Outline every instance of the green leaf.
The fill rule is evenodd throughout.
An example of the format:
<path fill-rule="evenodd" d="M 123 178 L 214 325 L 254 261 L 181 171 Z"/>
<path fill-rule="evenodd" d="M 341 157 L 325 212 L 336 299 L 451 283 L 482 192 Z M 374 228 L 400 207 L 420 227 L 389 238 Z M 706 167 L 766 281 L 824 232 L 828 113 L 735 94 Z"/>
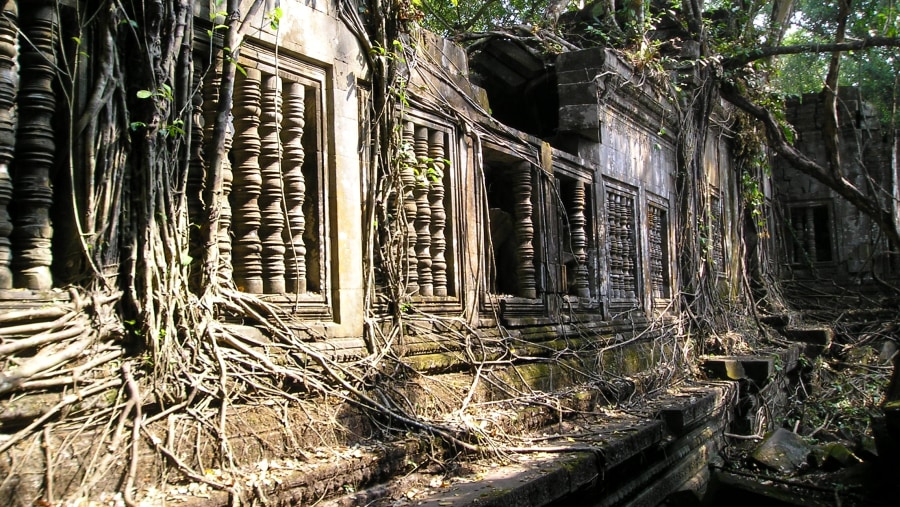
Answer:
<path fill-rule="evenodd" d="M 152 92 L 148 90 L 138 90 L 136 93 L 137 98 L 141 99 L 145 99 L 149 98 L 153 96 Z"/>

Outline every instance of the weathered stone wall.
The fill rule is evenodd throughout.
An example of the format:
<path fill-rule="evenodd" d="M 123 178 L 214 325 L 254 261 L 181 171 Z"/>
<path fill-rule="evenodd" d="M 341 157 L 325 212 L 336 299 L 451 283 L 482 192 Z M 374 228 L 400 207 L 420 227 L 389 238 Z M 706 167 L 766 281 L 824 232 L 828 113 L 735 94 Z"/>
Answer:
<path fill-rule="evenodd" d="M 891 276 L 891 260 L 885 255 L 886 243 L 871 220 L 820 182 L 797 171 L 776 159 L 772 179 L 779 210 L 776 231 L 782 235 L 781 247 L 782 265 L 786 278 L 797 276 L 804 278 L 819 277 L 844 283 L 870 280 L 873 270 L 881 276 Z M 872 197 L 887 204 L 897 186 L 892 167 L 891 153 L 895 145 L 882 129 L 875 111 L 865 102 L 858 89 L 842 87 L 838 102 L 839 119 L 841 171 L 848 180 L 867 193 L 872 182 L 883 190 Z M 825 108 L 819 94 L 808 94 L 789 103 L 787 120 L 794 126 L 797 136 L 797 147 L 821 165 L 828 166 L 827 153 L 822 133 Z"/>

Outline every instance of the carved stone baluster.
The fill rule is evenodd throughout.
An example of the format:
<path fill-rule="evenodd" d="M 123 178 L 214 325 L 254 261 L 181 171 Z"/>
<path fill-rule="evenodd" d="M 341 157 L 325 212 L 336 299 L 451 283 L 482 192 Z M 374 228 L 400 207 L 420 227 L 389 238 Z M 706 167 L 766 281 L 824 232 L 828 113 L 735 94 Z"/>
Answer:
<path fill-rule="evenodd" d="M 433 290 L 431 244 L 431 210 L 428 197 L 431 179 L 428 173 L 429 165 L 427 161 L 429 155 L 428 136 L 428 128 L 420 126 L 415 126 L 414 149 L 418 163 L 419 174 L 413 190 L 416 206 L 415 228 L 416 232 L 416 250 L 419 290 L 419 294 L 423 296 L 433 296 Z"/>
<path fill-rule="evenodd" d="M 618 213 L 619 215 L 618 204 L 619 195 L 615 193 L 609 193 L 606 201 L 609 248 L 609 276 L 610 284 L 609 288 L 611 297 L 616 299 L 621 298 L 621 262 L 620 258 L 621 252 L 621 246 Z"/>
<path fill-rule="evenodd" d="M 815 234 L 814 207 L 810 206 L 805 208 L 804 237 L 804 243 L 806 247 L 806 254 L 811 262 L 816 262 L 818 258 L 817 248 Z M 718 230 L 719 223 L 717 219 L 714 225 Z M 721 255 L 716 258 L 718 259 L 722 259 Z M 721 239 L 717 237 L 717 241 L 721 241 Z M 717 243 L 716 248 L 720 247 Z"/>
<path fill-rule="evenodd" d="M 261 75 L 259 69 L 247 68 L 245 76 L 239 74 L 235 87 L 233 112 L 235 129 L 234 148 L 234 186 L 232 192 L 232 198 L 234 218 L 234 276 L 238 289 L 249 293 L 258 294 L 263 292 L 261 246 L 259 235 L 261 216 L 258 202 L 262 185 L 262 179 L 259 162 L 260 147 L 261 143 L 258 130 L 260 123 L 260 81 Z"/>
<path fill-rule="evenodd" d="M 224 280 L 231 280 L 233 274 L 231 229 L 232 225 L 232 210 L 230 202 L 230 198 L 233 182 L 233 171 L 228 155 L 233 144 L 234 126 L 230 125 L 226 127 L 225 154 L 222 158 L 222 165 L 221 169 L 223 182 L 220 215 L 217 235 L 219 254 L 219 276 Z M 209 71 L 203 90 L 204 100 L 203 116 L 204 120 L 204 143 L 209 143 L 213 137 L 213 130 L 215 126 L 221 81 L 222 60 L 220 58 L 214 68 Z M 208 151 L 214 148 L 208 145 L 204 147 L 205 160 L 211 160 L 211 155 Z M 204 176 L 207 168 L 204 160 Z"/>
<path fill-rule="evenodd" d="M 274 294 L 283 294 L 286 288 L 285 279 L 285 244 L 283 240 L 284 218 L 282 198 L 283 192 L 281 167 L 282 147 L 279 135 L 282 118 L 282 89 L 281 80 L 278 76 L 268 75 L 263 78 L 262 91 L 262 122 L 259 129 L 261 140 L 261 151 L 260 160 L 262 180 L 262 192 L 259 199 L 259 205 L 262 221 L 260 228 L 260 237 L 262 248 L 264 292 Z"/>
<path fill-rule="evenodd" d="M 286 255 L 286 289 L 294 293 L 303 293 L 307 292 L 306 267 L 306 246 L 303 238 L 306 226 L 305 216 L 303 209 L 306 191 L 305 179 L 302 171 L 305 155 L 302 141 L 305 125 L 305 88 L 301 83 L 291 82 L 286 85 L 284 105 L 284 124 L 281 132 L 284 152 L 283 165 L 283 184 L 285 192 L 285 201 L 287 227 L 283 230 L 284 242 L 287 246 Z"/>
<path fill-rule="evenodd" d="M 569 214 L 569 221 L 571 233 L 571 244 L 576 263 L 574 281 L 574 290 L 576 297 L 590 297 L 590 290 L 587 265 L 587 242 L 585 210 L 585 203 L 586 199 L 584 182 L 578 181 L 574 184 Z"/>
<path fill-rule="evenodd" d="M 189 221 L 194 225 L 204 223 L 202 194 L 206 163 L 203 152 L 204 133 L 203 98 L 202 93 L 194 93 L 192 97 L 192 120 L 190 126 L 190 158 L 186 183 L 186 197 Z M 189 227 L 189 238 L 190 252 L 194 259 L 199 259 L 202 254 L 200 227 Z M 195 72 L 194 77 L 193 89 L 199 89 L 201 85 L 200 81 L 201 73 Z"/>
<path fill-rule="evenodd" d="M 710 206 L 710 230 L 709 239 L 711 246 L 709 250 L 713 265 L 716 274 L 721 274 L 724 269 L 724 255 L 721 228 L 722 224 L 721 217 L 722 208 L 720 199 L 716 196 L 712 196 Z"/>
<path fill-rule="evenodd" d="M 433 291 L 435 296 L 448 296 L 447 280 L 446 244 L 445 232 L 447 215 L 444 204 L 445 189 L 444 184 L 445 159 L 444 132 L 437 130 L 431 130 L 429 140 L 429 157 L 433 160 L 435 176 L 431 183 L 428 197 L 431 211 L 431 249 L 432 259 Z"/>
<path fill-rule="evenodd" d="M 414 190 L 417 182 L 411 160 L 401 166 L 400 175 L 402 190 L 402 206 L 407 225 L 406 243 L 407 249 L 402 268 L 407 277 L 407 293 L 412 294 L 418 293 L 419 289 L 417 267 L 418 267 L 416 247 L 417 236 L 415 225 L 417 206 L 415 199 Z M 402 134 L 402 144 L 406 147 L 413 147 L 415 126 L 410 122 L 406 122 L 403 127 Z"/>
<path fill-rule="evenodd" d="M 623 197 L 622 202 L 622 211 L 621 215 L 624 247 L 623 256 L 623 279 L 625 291 L 625 297 L 633 300 L 636 296 L 636 265 L 635 260 L 636 252 L 635 247 L 634 200 L 630 197 Z"/>
<path fill-rule="evenodd" d="M 7 2 L 0 14 L 0 289 L 12 288 L 13 278 L 10 268 L 11 254 L 10 236 L 13 226 L 7 209 L 13 192 L 10 166 L 15 148 L 16 120 L 15 105 L 18 82 L 16 62 L 18 50 L 17 43 L 17 11 L 16 2 Z"/>
<path fill-rule="evenodd" d="M 50 175 L 56 146 L 52 120 L 56 109 L 56 98 L 53 88 L 56 62 L 57 22 L 55 1 L 32 2 L 23 14 L 21 21 L 23 35 L 30 43 L 23 44 L 20 52 L 21 84 L 18 99 L 18 117 L 23 119 L 18 128 L 14 176 L 16 217 L 12 234 L 13 252 L 12 266 L 17 286 L 30 289 L 44 290 L 53 287 L 50 267 L 52 260 L 51 246 L 53 233 L 49 212 L 53 199 Z"/>
<path fill-rule="evenodd" d="M 537 297 L 534 258 L 534 249 L 533 242 L 534 236 L 532 196 L 532 182 L 531 167 L 527 162 L 523 162 L 516 169 L 514 174 L 513 191 L 516 205 L 515 210 L 516 215 L 515 232 L 517 243 L 518 262 L 517 271 L 519 296 L 532 299 Z"/>

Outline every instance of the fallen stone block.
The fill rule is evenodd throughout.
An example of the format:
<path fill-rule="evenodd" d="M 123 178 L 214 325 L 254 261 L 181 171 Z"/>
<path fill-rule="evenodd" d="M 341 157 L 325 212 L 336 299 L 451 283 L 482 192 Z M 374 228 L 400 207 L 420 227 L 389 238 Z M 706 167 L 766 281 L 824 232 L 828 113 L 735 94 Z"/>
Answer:
<path fill-rule="evenodd" d="M 779 428 L 765 438 L 752 454 L 752 458 L 762 465 L 786 474 L 791 474 L 808 465 L 808 457 L 813 449 L 799 435 L 783 428 Z"/>

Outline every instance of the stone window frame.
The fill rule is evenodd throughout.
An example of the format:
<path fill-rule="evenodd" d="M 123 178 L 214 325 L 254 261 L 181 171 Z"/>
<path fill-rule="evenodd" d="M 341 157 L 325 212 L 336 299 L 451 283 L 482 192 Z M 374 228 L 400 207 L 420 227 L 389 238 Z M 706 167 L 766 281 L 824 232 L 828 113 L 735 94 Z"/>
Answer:
<path fill-rule="evenodd" d="M 244 41 L 238 63 L 245 70 L 252 68 L 268 75 L 278 75 L 286 85 L 288 81 L 302 84 L 312 96 L 306 98 L 305 133 L 315 129 L 315 154 L 308 149 L 305 153 L 304 167 L 313 166 L 317 179 L 314 190 L 307 180 L 306 194 L 308 199 L 313 191 L 316 196 L 315 208 L 318 243 L 318 263 L 317 290 L 303 293 L 286 292 L 281 294 L 265 293 L 256 296 L 280 308 L 287 313 L 303 320 L 329 322 L 334 320 L 333 297 L 333 281 L 332 252 L 337 249 L 337 239 L 331 235 L 331 218 L 334 204 L 330 192 L 334 169 L 332 138 L 334 125 L 327 120 L 330 83 L 333 70 L 329 67 L 316 65 L 307 61 L 299 54 L 280 48 L 276 57 L 274 49 L 257 39 L 249 38 Z M 306 217 L 307 231 L 313 221 Z M 315 110 L 310 112 L 310 105 L 314 105 Z"/>
<path fill-rule="evenodd" d="M 647 228 L 646 233 L 647 265 L 645 287 L 650 300 L 651 308 L 656 309 L 665 308 L 671 302 L 673 295 L 672 250 L 673 227 L 672 223 L 670 204 L 668 199 L 647 192 L 646 197 L 646 208 L 645 206 Z M 651 243 L 654 234 L 650 229 L 651 224 L 650 215 L 653 208 L 663 213 L 664 219 L 661 230 L 660 244 L 662 251 L 661 267 L 664 284 L 664 290 L 661 296 L 657 295 L 653 279 L 654 275 L 653 257 L 654 247 Z"/>
<path fill-rule="evenodd" d="M 786 261 L 791 267 L 818 266 L 830 266 L 837 263 L 837 247 L 833 203 L 831 199 L 818 199 L 790 202 L 785 205 L 785 213 Z M 826 232 L 828 236 L 826 238 L 829 250 L 829 259 L 809 259 L 804 245 L 798 244 L 796 237 L 797 233 L 794 226 L 794 210 L 806 210 L 806 216 L 815 209 L 825 210 L 825 227 L 821 229 L 815 227 L 815 222 L 812 231 L 812 239 L 815 244 L 819 244 L 818 232 Z M 802 260 L 797 255 L 798 249 L 802 249 L 804 253 Z"/>
<path fill-rule="evenodd" d="M 585 204 L 584 203 L 586 264 L 589 295 L 583 296 L 572 294 L 566 279 L 567 271 L 564 266 L 560 267 L 558 290 L 567 304 L 583 310 L 596 309 L 600 306 L 602 290 L 601 277 L 601 253 L 599 220 L 600 214 L 598 209 L 600 190 L 595 178 L 596 171 L 586 160 L 568 161 L 563 158 L 555 160 L 553 170 L 554 180 L 559 199 L 566 209 L 561 211 L 560 206 L 555 206 L 559 221 L 569 220 L 565 214 L 571 211 L 568 207 L 570 203 L 566 202 L 562 187 L 563 181 L 578 182 L 584 185 Z M 560 253 L 561 257 L 565 248 L 563 236 L 563 227 L 559 230 Z"/>
<path fill-rule="evenodd" d="M 605 268 L 604 272 L 605 278 L 604 293 L 610 312 L 616 312 L 638 310 L 642 307 L 643 290 L 642 259 L 642 250 L 643 232 L 640 226 L 640 192 L 639 188 L 606 176 L 602 180 L 602 211 L 604 252 L 603 253 Z M 612 235 L 616 232 L 610 222 L 609 208 L 612 196 L 616 194 L 620 198 L 630 199 L 632 211 L 630 219 L 630 228 L 632 232 L 631 243 L 632 252 L 630 258 L 633 268 L 632 276 L 634 296 L 616 294 L 620 289 L 614 288 L 613 278 L 621 275 L 613 273 L 613 265 L 619 262 L 613 260 L 613 244 Z M 621 228 L 621 224 L 616 227 Z"/>
<path fill-rule="evenodd" d="M 478 156 L 481 165 L 478 169 L 482 175 L 479 186 L 478 213 L 485 227 L 482 231 L 484 238 L 480 256 L 479 290 L 480 312 L 485 317 L 501 317 L 507 324 L 544 322 L 547 317 L 546 282 L 542 268 L 545 257 L 543 238 L 546 218 L 545 214 L 543 194 L 546 180 L 539 175 L 543 174 L 534 160 L 534 147 L 511 140 L 509 144 L 503 145 L 496 142 L 483 142 Z M 527 168 L 531 182 L 530 201 L 531 205 L 530 224 L 533 270 L 533 296 L 519 292 L 514 294 L 492 291 L 490 278 L 493 271 L 490 263 L 494 262 L 494 253 L 488 250 L 493 241 L 490 237 L 490 204 L 489 199 L 490 189 L 483 186 L 490 184 L 487 177 L 488 166 L 502 167 L 501 171 L 507 175 Z"/>
<path fill-rule="evenodd" d="M 456 125 L 443 117 L 421 109 L 405 110 L 401 122 L 411 122 L 418 127 L 425 127 L 431 131 L 444 132 L 444 157 L 450 164 L 444 164 L 443 197 L 445 217 L 444 235 L 445 243 L 444 259 L 446 263 L 447 295 L 412 295 L 411 299 L 419 309 L 431 313 L 460 313 L 463 309 L 463 296 L 466 291 L 463 276 L 463 265 L 462 252 L 465 248 L 463 227 L 459 226 L 459 221 L 464 212 L 464 198 L 463 191 L 464 183 L 463 164 L 460 147 L 459 131 Z"/>

